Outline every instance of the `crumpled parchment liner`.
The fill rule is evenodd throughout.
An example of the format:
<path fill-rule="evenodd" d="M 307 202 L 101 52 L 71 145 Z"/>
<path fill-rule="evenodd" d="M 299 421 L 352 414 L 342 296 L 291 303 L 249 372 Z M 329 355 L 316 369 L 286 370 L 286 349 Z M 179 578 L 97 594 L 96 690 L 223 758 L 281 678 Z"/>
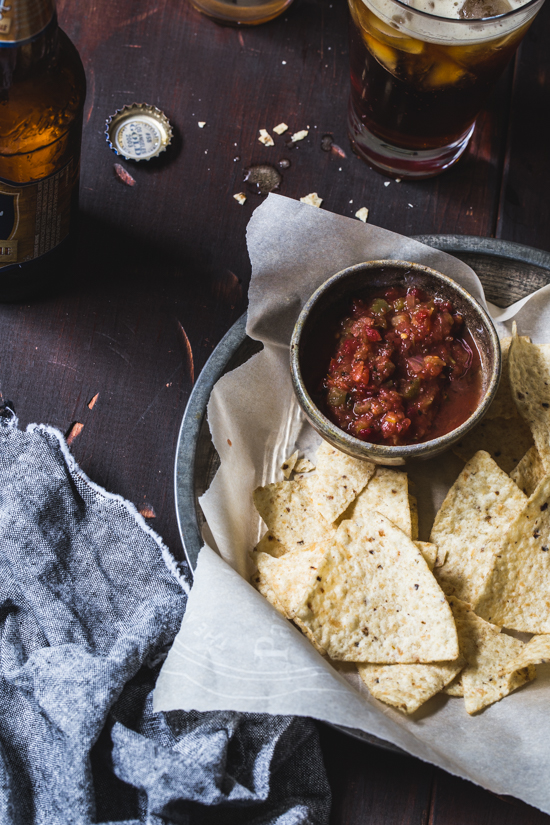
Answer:
<path fill-rule="evenodd" d="M 251 493 L 256 486 L 281 478 L 280 465 L 296 446 L 313 458 L 319 439 L 305 421 L 294 398 L 289 375 L 288 344 L 293 326 L 302 305 L 319 284 L 339 270 L 364 260 L 393 259 L 416 261 L 436 268 L 458 281 L 487 306 L 480 282 L 469 266 L 446 254 L 377 227 L 333 214 L 272 194 L 252 215 L 247 237 L 252 269 L 247 330 L 250 336 L 264 342 L 264 350 L 218 382 L 209 403 L 208 416 L 213 441 L 221 459 L 221 468 L 201 503 L 221 557 L 208 546 L 201 551 L 183 624 L 158 679 L 154 702 L 156 710 L 230 710 L 303 715 L 364 731 L 386 740 L 423 759 L 498 793 L 514 795 L 550 814 L 550 789 L 546 766 L 550 757 L 550 666 L 539 667 L 537 680 L 476 716 L 468 717 L 461 699 L 438 695 L 409 717 L 373 699 L 351 668 L 344 666 L 337 671 L 247 583 L 251 572 L 249 552 L 265 529 L 253 507 Z M 435 512 L 464 464 L 451 453 L 435 459 L 406 467 L 419 503 L 421 538 L 427 538 Z M 488 304 L 500 334 L 508 334 L 515 316 L 521 333 L 531 335 L 535 342 L 550 341 L 550 287 L 546 287 L 504 311 Z"/>

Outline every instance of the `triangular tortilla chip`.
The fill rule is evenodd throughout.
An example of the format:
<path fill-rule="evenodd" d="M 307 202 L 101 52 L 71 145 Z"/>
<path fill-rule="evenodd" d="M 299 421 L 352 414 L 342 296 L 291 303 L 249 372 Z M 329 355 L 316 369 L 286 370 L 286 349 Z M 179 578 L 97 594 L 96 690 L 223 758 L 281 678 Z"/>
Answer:
<path fill-rule="evenodd" d="M 515 334 L 510 349 L 509 358 L 510 380 L 514 399 L 521 416 L 529 426 L 541 460 L 546 472 L 550 474 L 550 345 L 535 345 Z"/>
<path fill-rule="evenodd" d="M 524 456 L 516 467 L 509 475 L 522 492 L 527 496 L 531 496 L 540 482 L 541 482 L 545 474 L 544 468 L 537 450 L 534 445 Z"/>
<path fill-rule="evenodd" d="M 318 449 L 316 456 L 316 472 L 303 481 L 307 488 L 317 511 L 327 522 L 332 523 L 340 516 L 363 489 L 374 474 L 376 467 L 373 463 L 353 458 L 344 454 L 324 441 Z"/>
<path fill-rule="evenodd" d="M 502 418 L 495 418 L 491 420 L 485 418 L 469 433 L 453 446 L 453 452 L 467 462 L 480 450 L 486 451 L 504 472 L 510 473 L 533 444 L 533 439 L 529 428 L 521 417 L 508 419 Z"/>
<path fill-rule="evenodd" d="M 284 607 L 271 585 L 269 572 L 270 574 L 269 566 L 266 565 L 262 571 L 259 570 L 254 573 L 251 579 L 251 583 L 273 606 L 280 614 L 286 617 L 286 612 Z M 260 561 L 261 557 L 266 554 L 260 554 Z M 273 557 L 269 557 L 273 562 Z"/>
<path fill-rule="evenodd" d="M 476 612 L 488 621 L 512 629 L 538 634 L 550 633 L 550 476 L 546 476 L 522 511 L 510 526 L 502 538 L 485 591 L 476 608 Z"/>
<path fill-rule="evenodd" d="M 381 514 L 374 513 L 361 524 L 349 520 L 341 524 L 313 584 L 296 616 L 331 658 L 346 661 L 389 663 L 437 662 L 457 659 L 458 647 L 455 625 L 448 604 L 420 552 L 410 539 Z"/>
<path fill-rule="evenodd" d="M 447 552 L 444 565 L 434 568 L 434 574 L 443 590 L 475 606 L 484 590 L 492 569 L 494 554 L 498 551 L 500 538 L 511 522 L 522 511 L 527 499 L 512 480 L 496 464 L 486 452 L 480 451 L 468 462 L 448 493 L 435 519 L 430 538 L 438 547 L 438 551 Z"/>
<path fill-rule="evenodd" d="M 550 660 L 550 635 L 534 635 L 531 639 L 524 647 L 517 657 L 515 661 L 511 663 L 514 667 L 520 668 L 537 664 L 548 663 Z"/>
<path fill-rule="evenodd" d="M 509 352 L 512 340 L 512 337 L 506 337 L 500 340 L 502 359 L 501 377 L 496 395 L 486 414 L 486 419 L 499 418 L 518 418 L 519 416 L 513 397 L 509 374 Z M 530 341 L 531 340 L 527 337 L 522 340 Z"/>
<path fill-rule="evenodd" d="M 460 656 L 455 662 L 443 662 L 431 664 L 396 664 L 392 665 L 362 664 L 357 665 L 358 670 L 361 677 L 374 697 L 387 704 L 391 705 L 408 714 L 413 713 L 430 698 L 438 693 L 457 676 L 465 664 L 465 660 Z"/>
<path fill-rule="evenodd" d="M 326 522 L 314 506 L 304 481 L 284 481 L 257 488 L 254 492 L 254 503 L 259 513 L 273 535 L 280 542 L 290 550 L 300 547 L 305 547 L 334 533 L 334 528 Z"/>
<path fill-rule="evenodd" d="M 265 586 L 275 594 L 278 603 L 282 606 L 284 615 L 292 619 L 297 610 L 303 603 L 304 597 L 310 588 L 317 575 L 317 571 L 325 556 L 328 545 L 321 543 L 312 545 L 308 548 L 296 550 L 286 553 L 284 557 L 276 558 L 264 553 L 258 553 L 254 560 L 257 564 L 258 572 L 253 576 L 252 581 L 261 593 Z"/>
<path fill-rule="evenodd" d="M 294 619 L 320 653 L 325 656 L 326 651 L 320 646 L 312 636 L 307 627 L 303 627 L 300 621 L 295 619 L 296 610 L 302 605 L 305 594 L 310 590 L 312 581 L 316 580 L 319 568 L 323 561 L 327 550 L 327 544 L 319 543 L 306 548 L 287 552 L 284 557 L 277 559 L 264 553 L 258 553 L 254 559 L 258 569 L 252 578 L 252 583 L 277 610 L 281 614 L 287 618 Z"/>
<path fill-rule="evenodd" d="M 407 536 L 411 537 L 411 513 L 409 503 L 407 474 L 384 467 L 378 466 L 369 482 L 345 513 L 344 517 L 359 520 L 369 516 L 372 511 L 376 511 L 385 516 L 404 532 Z"/>
<path fill-rule="evenodd" d="M 499 700 L 536 676 L 534 664 L 543 661 L 550 656 L 550 637 L 541 637 L 537 643 L 530 646 L 501 632 L 501 628 L 485 621 L 475 614 L 469 605 L 451 596 L 449 600 L 457 626 L 461 654 L 465 657 L 467 664 L 461 675 L 466 711 L 472 714 Z"/>

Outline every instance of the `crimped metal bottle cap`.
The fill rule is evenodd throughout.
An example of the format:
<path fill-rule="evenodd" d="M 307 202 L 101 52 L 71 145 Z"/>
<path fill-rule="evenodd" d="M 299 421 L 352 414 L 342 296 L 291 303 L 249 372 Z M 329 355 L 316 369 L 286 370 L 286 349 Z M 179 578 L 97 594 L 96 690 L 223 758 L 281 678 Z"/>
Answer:
<path fill-rule="evenodd" d="M 108 144 L 113 151 L 126 159 L 135 161 L 148 160 L 157 156 L 167 148 L 171 141 L 172 135 L 172 128 L 164 113 L 156 107 L 145 104 L 134 103 L 116 111 L 106 122 L 106 135 Z"/>

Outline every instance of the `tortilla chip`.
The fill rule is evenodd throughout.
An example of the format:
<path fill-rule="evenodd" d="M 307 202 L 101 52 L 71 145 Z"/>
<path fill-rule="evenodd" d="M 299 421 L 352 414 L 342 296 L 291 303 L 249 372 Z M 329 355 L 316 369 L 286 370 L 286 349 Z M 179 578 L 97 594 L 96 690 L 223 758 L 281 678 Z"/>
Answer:
<path fill-rule="evenodd" d="M 464 689 L 462 683 L 462 676 L 460 672 L 455 679 L 444 688 L 443 687 L 443 692 L 451 696 L 460 697 L 464 697 Z"/>
<path fill-rule="evenodd" d="M 461 675 L 467 713 L 472 714 L 497 701 L 535 677 L 536 673 L 532 665 L 550 654 L 550 638 L 528 651 L 528 645 L 501 632 L 501 628 L 485 621 L 475 614 L 469 605 L 451 596 L 449 600 L 457 626 L 461 654 L 465 657 L 467 664 Z"/>
<path fill-rule="evenodd" d="M 282 608 L 281 612 L 288 618 L 293 618 L 297 610 L 302 604 L 306 593 L 310 590 L 312 583 L 316 578 L 318 569 L 322 563 L 326 553 L 327 547 L 323 542 L 304 549 L 295 550 L 278 559 L 264 553 L 258 553 L 255 559 L 259 571 L 252 578 L 252 582 L 261 593 L 266 588 L 275 595 L 277 603 Z"/>
<path fill-rule="evenodd" d="M 436 545 L 428 542 L 415 541 L 414 543 L 420 551 L 426 561 L 428 566 L 432 572 L 437 559 L 438 549 Z"/>
<path fill-rule="evenodd" d="M 346 511 L 343 517 L 359 520 L 366 518 L 374 511 L 381 513 L 404 532 L 407 536 L 411 538 L 411 514 L 409 504 L 407 474 L 383 467 L 377 466 L 373 476 L 360 494 Z"/>
<path fill-rule="evenodd" d="M 273 534 L 269 530 L 261 539 L 254 549 L 254 553 L 264 552 L 273 557 L 278 558 L 289 552 L 287 547 L 277 540 Z"/>
<path fill-rule="evenodd" d="M 251 579 L 251 584 L 265 597 L 280 614 L 286 617 L 285 609 L 279 600 L 276 594 L 271 587 L 268 581 L 266 580 L 257 571 Z"/>
<path fill-rule="evenodd" d="M 514 470 L 510 473 L 510 477 L 527 496 L 531 496 L 540 482 L 541 482 L 545 474 L 544 468 L 537 450 L 534 445 L 524 456 Z"/>
<path fill-rule="evenodd" d="M 417 498 L 413 495 L 409 493 L 409 503 L 411 523 L 411 537 L 413 541 L 418 540 L 419 530 L 418 505 Z"/>
<path fill-rule="evenodd" d="M 550 473 L 550 345 L 535 345 L 515 334 L 510 349 L 509 358 L 510 380 L 514 399 L 521 416 L 529 426 L 545 472 Z"/>
<path fill-rule="evenodd" d="M 298 460 L 299 451 L 296 451 L 284 461 L 281 467 L 283 474 L 285 479 L 289 479 Z"/>
<path fill-rule="evenodd" d="M 447 548 L 437 547 L 436 559 L 434 563 L 433 569 L 441 567 L 444 565 L 447 557 Z"/>
<path fill-rule="evenodd" d="M 332 523 L 340 516 L 363 489 L 374 474 L 376 467 L 373 463 L 356 459 L 346 455 L 324 441 L 319 448 L 316 455 L 317 466 L 316 473 L 309 478 L 304 480 L 317 512 L 322 515 L 327 522 Z"/>
<path fill-rule="evenodd" d="M 502 359 L 502 366 L 501 377 L 497 392 L 493 401 L 489 409 L 486 414 L 486 418 L 490 419 L 495 418 L 518 418 L 519 416 L 513 397 L 509 374 L 509 353 L 512 337 L 507 337 L 500 340 Z M 522 340 L 530 341 L 529 337 Z"/>
<path fill-rule="evenodd" d="M 260 515 L 275 538 L 290 550 L 300 547 L 305 547 L 317 541 L 323 540 L 326 536 L 334 534 L 334 528 L 324 521 L 323 517 L 316 511 L 303 481 L 283 481 L 257 488 L 254 492 L 254 503 Z"/>
<path fill-rule="evenodd" d="M 550 633 L 550 476 L 546 476 L 522 511 L 502 537 L 486 589 L 476 608 L 476 612 L 488 621 L 512 629 L 538 634 Z"/>
<path fill-rule="evenodd" d="M 525 646 L 513 664 L 519 667 L 531 666 L 537 664 L 548 663 L 550 660 L 550 635 L 534 635 L 531 639 Z"/>
<path fill-rule="evenodd" d="M 465 660 L 460 656 L 455 662 L 443 662 L 431 664 L 396 664 L 392 665 L 362 664 L 357 665 L 358 670 L 361 677 L 374 697 L 387 704 L 391 705 L 408 714 L 413 713 L 430 698 L 438 693 L 457 676 L 465 664 Z"/>
<path fill-rule="evenodd" d="M 485 417 L 473 430 L 453 446 L 453 452 L 467 462 L 480 450 L 486 451 L 504 472 L 510 473 L 533 444 L 533 440 L 529 428 L 521 418 L 495 418 L 491 420 Z"/>
<path fill-rule="evenodd" d="M 447 553 L 443 566 L 434 568 L 434 574 L 443 590 L 475 606 L 481 597 L 491 573 L 495 554 L 499 551 L 501 535 L 522 510 L 526 503 L 527 499 L 505 472 L 501 470 L 486 452 L 480 451 L 468 462 L 448 493 L 435 519 L 430 538 L 440 551 Z"/>
<path fill-rule="evenodd" d="M 298 474 L 303 474 L 311 472 L 315 469 L 315 465 L 308 459 L 304 457 L 304 458 L 298 460 L 294 468 L 294 472 Z"/>
<path fill-rule="evenodd" d="M 323 558 L 323 550 L 314 545 L 304 550 L 298 550 L 287 553 L 284 560 L 279 561 L 268 555 L 260 553 L 255 559 L 259 570 L 253 575 L 251 582 L 274 607 L 282 615 L 286 618 L 291 618 L 308 587 L 309 579 L 317 574 L 316 566 Z M 303 627 L 299 620 L 294 620 L 321 655 L 325 655 L 326 651 L 318 645 L 307 627 Z"/>
<path fill-rule="evenodd" d="M 458 657 L 458 648 L 456 631 L 451 612 L 446 600 L 418 549 L 408 537 L 381 514 L 375 512 L 361 524 L 351 521 L 342 522 L 313 583 L 296 616 L 331 658 L 346 661 L 388 663 L 409 663 L 451 661 Z"/>

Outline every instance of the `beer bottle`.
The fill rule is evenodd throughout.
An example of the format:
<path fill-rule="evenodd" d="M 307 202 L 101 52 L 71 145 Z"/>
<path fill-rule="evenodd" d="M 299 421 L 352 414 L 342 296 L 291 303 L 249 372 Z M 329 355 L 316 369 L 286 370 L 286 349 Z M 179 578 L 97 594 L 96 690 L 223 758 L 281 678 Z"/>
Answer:
<path fill-rule="evenodd" d="M 48 292 L 57 287 L 67 272 L 76 227 L 82 118 L 85 95 L 85 75 L 77 50 L 58 25 L 53 0 L 0 0 L 0 301 L 12 301 Z"/>

